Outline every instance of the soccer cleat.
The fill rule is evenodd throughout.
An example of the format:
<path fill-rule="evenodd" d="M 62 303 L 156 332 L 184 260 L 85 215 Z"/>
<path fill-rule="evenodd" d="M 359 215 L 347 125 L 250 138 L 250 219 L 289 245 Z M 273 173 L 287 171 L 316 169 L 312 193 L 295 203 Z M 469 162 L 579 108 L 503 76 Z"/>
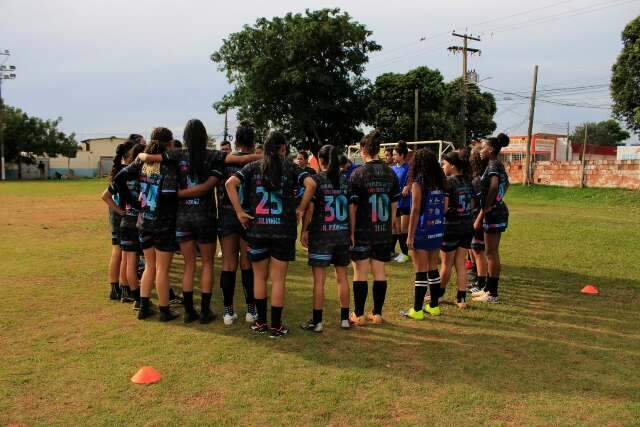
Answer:
<path fill-rule="evenodd" d="M 488 292 L 482 289 L 479 290 L 471 293 L 471 296 L 474 298 L 480 297 L 486 294 L 488 294 Z"/>
<path fill-rule="evenodd" d="M 159 320 L 162 322 L 166 322 L 174 320 L 179 316 L 178 314 L 170 310 L 166 310 L 168 311 L 160 311 L 160 313 Z"/>
<path fill-rule="evenodd" d="M 223 323 L 228 326 L 231 325 L 233 325 L 238 318 L 238 315 L 235 313 L 230 314 L 226 313 L 223 316 Z"/>
<path fill-rule="evenodd" d="M 132 307 L 133 309 L 133 310 L 137 311 L 140 310 L 140 302 L 139 300 L 135 300 Z M 153 304 L 150 302 L 149 303 L 149 307 L 152 308 L 153 308 Z"/>
<path fill-rule="evenodd" d="M 301 329 L 305 330 L 319 333 L 323 331 L 323 327 L 322 322 L 314 323 L 313 320 L 309 320 L 309 321 L 300 325 Z"/>
<path fill-rule="evenodd" d="M 476 297 L 472 299 L 477 302 L 483 302 L 491 304 L 498 304 L 499 302 L 498 297 L 496 296 L 492 296 L 488 293 L 484 293 L 486 294 Z"/>
<path fill-rule="evenodd" d="M 256 321 L 253 325 L 250 326 L 251 331 L 263 334 L 269 331 L 269 328 L 267 324 Z"/>
<path fill-rule="evenodd" d="M 196 310 L 191 310 L 193 311 L 185 312 L 184 315 L 184 319 L 183 319 L 185 324 L 189 324 L 199 319 L 200 316 Z"/>
<path fill-rule="evenodd" d="M 404 263 L 409 261 L 410 259 L 410 257 L 401 253 L 394 259 L 395 262 L 400 263 Z"/>
<path fill-rule="evenodd" d="M 254 323 L 256 320 L 257 322 L 257 314 L 253 314 L 249 312 L 247 312 L 245 316 L 245 321 L 248 323 Z"/>
<path fill-rule="evenodd" d="M 351 325 L 350 321 L 347 319 L 343 319 L 342 321 L 341 319 L 340 327 L 343 329 L 350 329 Z"/>
<path fill-rule="evenodd" d="M 349 320 L 351 324 L 358 326 L 366 326 L 367 322 L 367 321 L 364 315 L 362 316 L 357 316 L 354 311 L 349 315 Z"/>
<path fill-rule="evenodd" d="M 468 292 L 473 295 L 473 294 L 477 293 L 481 291 L 483 291 L 484 290 L 476 285 L 478 284 L 474 284 L 469 288 L 467 289 L 467 293 Z"/>
<path fill-rule="evenodd" d="M 270 338 L 275 338 L 273 339 L 280 338 L 286 336 L 289 332 L 288 328 L 284 325 L 283 324 L 278 328 L 270 328 Z"/>
<path fill-rule="evenodd" d="M 414 308 L 411 308 L 407 311 L 401 311 L 400 314 L 401 316 L 414 319 L 415 320 L 423 320 L 424 318 L 424 314 L 423 310 L 416 311 Z"/>
<path fill-rule="evenodd" d="M 169 304 L 172 305 L 182 305 L 184 304 L 184 300 L 182 296 L 179 296 L 175 294 L 170 298 Z"/>
<path fill-rule="evenodd" d="M 430 306 L 428 303 L 426 306 L 425 304 L 424 311 L 425 311 L 431 315 L 434 316 L 440 316 L 441 314 L 440 307 L 438 306 L 434 307 L 430 307 Z"/>
<path fill-rule="evenodd" d="M 121 288 L 121 302 L 124 303 L 130 303 L 134 302 L 134 298 L 131 296 L 131 292 L 130 288 L 127 286 Z"/>
<path fill-rule="evenodd" d="M 370 313 L 368 314 L 367 315 L 367 321 L 373 324 L 379 325 L 383 323 L 383 319 L 381 315 L 377 314 Z"/>
<path fill-rule="evenodd" d="M 112 300 L 120 300 L 121 296 L 121 293 L 119 285 L 111 285 L 111 290 L 109 295 L 109 299 Z"/>
<path fill-rule="evenodd" d="M 154 310 L 149 307 L 144 308 L 146 309 L 140 309 L 138 312 L 137 316 L 138 320 L 143 320 L 148 318 L 156 314 L 155 310 Z"/>
<path fill-rule="evenodd" d="M 206 324 L 211 322 L 215 320 L 217 317 L 211 310 L 201 311 L 199 318 L 199 322 L 202 324 Z"/>

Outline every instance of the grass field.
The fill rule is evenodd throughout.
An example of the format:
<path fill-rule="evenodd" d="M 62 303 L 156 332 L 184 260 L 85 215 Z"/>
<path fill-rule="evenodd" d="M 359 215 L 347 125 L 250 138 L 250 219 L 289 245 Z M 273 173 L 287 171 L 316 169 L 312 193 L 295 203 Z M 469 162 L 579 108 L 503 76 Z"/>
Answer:
<path fill-rule="evenodd" d="M 411 266 L 390 265 L 390 287 L 384 313 L 386 325 L 347 331 L 338 330 L 338 309 L 335 286 L 328 284 L 324 334 L 314 336 L 297 329 L 297 324 L 308 318 L 311 306 L 311 276 L 302 250 L 290 268 L 284 318 L 292 328 L 291 336 L 277 341 L 250 334 L 245 323 L 184 326 L 180 318 L 171 324 L 136 320 L 130 305 L 108 302 L 106 270 L 110 248 L 106 209 L 98 197 L 106 182 L 89 180 L 72 182 L 8 183 L 0 185 L 0 282 L 5 300 L 0 316 L 0 425 L 126 425 L 242 424 L 247 425 L 365 425 L 475 425 L 636 425 L 640 424 L 640 333 L 638 260 L 640 256 L 640 192 L 512 187 L 507 197 L 511 213 L 510 228 L 503 238 L 502 304 L 490 307 L 473 304 L 467 312 L 445 305 L 441 318 L 415 322 L 399 318 L 398 311 L 410 306 L 413 296 Z M 155 366 L 163 375 L 161 383 L 137 387 L 128 380 L 143 365 Z M 600 297 L 583 296 L 578 291 L 589 282 L 601 288 Z M 172 274 L 172 283 L 179 283 L 179 259 Z M 215 293 L 214 310 L 221 313 L 220 295 Z"/>

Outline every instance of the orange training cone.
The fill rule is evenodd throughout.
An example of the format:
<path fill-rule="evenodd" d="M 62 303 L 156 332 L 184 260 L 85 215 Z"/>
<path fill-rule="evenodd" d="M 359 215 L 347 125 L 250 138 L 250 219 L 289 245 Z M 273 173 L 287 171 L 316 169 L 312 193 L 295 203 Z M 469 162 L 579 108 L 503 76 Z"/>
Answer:
<path fill-rule="evenodd" d="M 160 373 L 152 367 L 146 366 L 140 369 L 131 379 L 132 382 L 136 384 L 151 384 L 160 381 L 161 377 Z"/>
<path fill-rule="evenodd" d="M 588 285 L 587 285 L 581 289 L 581 293 L 586 294 L 593 295 L 597 295 L 599 294 L 599 290 L 594 286 L 590 284 Z"/>
<path fill-rule="evenodd" d="M 465 267 L 467 270 L 471 270 L 473 265 L 472 261 L 470 260 L 466 260 L 465 263 Z"/>

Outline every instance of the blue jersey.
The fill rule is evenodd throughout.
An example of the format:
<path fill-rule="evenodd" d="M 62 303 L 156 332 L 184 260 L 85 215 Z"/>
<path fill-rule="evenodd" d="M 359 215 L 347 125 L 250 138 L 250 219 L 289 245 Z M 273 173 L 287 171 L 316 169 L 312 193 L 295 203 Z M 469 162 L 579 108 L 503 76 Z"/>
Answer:
<path fill-rule="evenodd" d="M 424 240 L 441 239 L 444 235 L 444 222 L 445 210 L 444 208 L 445 194 L 442 190 L 426 190 L 422 189 L 422 206 L 415 234 L 415 240 Z"/>
<path fill-rule="evenodd" d="M 399 185 L 401 191 L 407 184 L 408 175 L 409 169 L 409 164 L 406 162 L 399 166 L 395 165 L 391 167 L 397 177 Z M 410 209 L 410 197 L 409 195 L 405 197 L 401 195 L 398 201 L 397 208 L 404 209 Z"/>

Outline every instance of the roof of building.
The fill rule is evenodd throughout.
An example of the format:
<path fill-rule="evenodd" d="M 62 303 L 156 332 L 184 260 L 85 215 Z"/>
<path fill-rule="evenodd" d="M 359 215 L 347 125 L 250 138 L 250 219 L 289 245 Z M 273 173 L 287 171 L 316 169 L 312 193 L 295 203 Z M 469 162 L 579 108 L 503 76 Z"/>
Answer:
<path fill-rule="evenodd" d="M 611 156 L 616 156 L 617 150 L 617 146 L 608 146 L 592 144 L 586 144 L 586 148 L 585 152 L 588 154 L 606 155 Z M 583 147 L 583 143 L 572 143 L 572 152 L 578 154 L 582 153 Z"/>

